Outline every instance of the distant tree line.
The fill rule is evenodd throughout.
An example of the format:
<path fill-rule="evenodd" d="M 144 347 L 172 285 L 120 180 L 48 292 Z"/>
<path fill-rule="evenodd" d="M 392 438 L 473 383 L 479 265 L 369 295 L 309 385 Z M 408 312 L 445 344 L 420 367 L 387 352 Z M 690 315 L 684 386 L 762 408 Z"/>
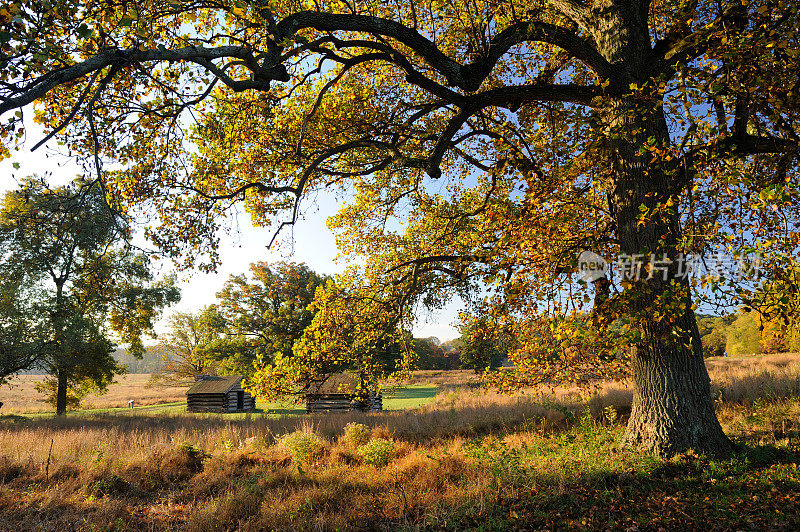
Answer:
<path fill-rule="evenodd" d="M 705 356 L 733 356 L 755 354 L 767 354 L 800 351 L 800 335 L 797 328 L 788 323 L 777 320 L 770 320 L 754 310 L 741 311 L 723 316 L 715 316 L 701 315 L 697 318 Z"/>

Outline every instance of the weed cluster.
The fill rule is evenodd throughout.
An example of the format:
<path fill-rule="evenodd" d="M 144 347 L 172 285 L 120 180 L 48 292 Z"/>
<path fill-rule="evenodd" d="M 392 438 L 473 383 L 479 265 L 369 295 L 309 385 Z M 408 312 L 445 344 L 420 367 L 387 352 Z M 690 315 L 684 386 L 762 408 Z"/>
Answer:
<path fill-rule="evenodd" d="M 359 453 L 366 463 L 372 464 L 377 467 L 385 467 L 395 457 L 396 451 L 396 444 L 391 440 L 381 438 L 377 438 L 370 441 L 359 448 Z"/>
<path fill-rule="evenodd" d="M 321 437 L 314 432 L 313 427 L 307 425 L 298 430 L 287 434 L 278 440 L 278 445 L 293 458 L 295 462 L 302 464 L 310 462 L 312 458 L 324 449 L 325 444 Z"/>

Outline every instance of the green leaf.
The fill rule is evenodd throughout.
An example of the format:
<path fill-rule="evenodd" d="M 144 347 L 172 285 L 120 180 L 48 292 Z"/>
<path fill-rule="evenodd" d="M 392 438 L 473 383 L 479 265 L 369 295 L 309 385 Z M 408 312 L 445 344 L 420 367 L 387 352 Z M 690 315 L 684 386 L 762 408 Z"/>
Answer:
<path fill-rule="evenodd" d="M 85 24 L 82 23 L 77 29 L 76 32 L 79 38 L 88 38 L 92 33 L 91 29 Z"/>

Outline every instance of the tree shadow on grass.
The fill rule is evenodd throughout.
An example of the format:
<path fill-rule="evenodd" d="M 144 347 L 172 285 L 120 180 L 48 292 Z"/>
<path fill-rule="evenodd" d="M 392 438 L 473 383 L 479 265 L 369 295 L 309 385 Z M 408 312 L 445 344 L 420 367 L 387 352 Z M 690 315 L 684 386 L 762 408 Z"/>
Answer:
<path fill-rule="evenodd" d="M 499 496 L 486 513 L 479 516 L 471 511 L 465 512 L 454 526 L 467 528 L 496 519 L 496 526 L 516 528 L 523 522 L 535 529 L 629 529 L 635 526 L 641 530 L 696 530 L 702 528 L 708 530 L 795 530 L 800 523 L 800 453 L 796 450 L 770 446 L 742 446 L 730 457 L 721 461 L 690 454 L 652 463 L 654 468 L 577 471 L 562 474 L 539 474 L 535 471 L 505 485 L 505 490 L 511 496 Z"/>

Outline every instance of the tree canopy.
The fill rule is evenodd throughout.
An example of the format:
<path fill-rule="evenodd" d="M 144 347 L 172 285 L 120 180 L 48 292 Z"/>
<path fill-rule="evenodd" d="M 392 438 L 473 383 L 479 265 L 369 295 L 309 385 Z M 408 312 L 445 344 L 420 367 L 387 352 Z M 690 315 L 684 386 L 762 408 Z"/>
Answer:
<path fill-rule="evenodd" d="M 460 356 L 462 368 L 473 369 L 475 373 L 479 373 L 498 368 L 511 351 L 514 340 L 512 331 L 502 330 L 490 316 L 472 316 L 468 314 L 461 314 L 459 327 L 461 349 Z"/>
<path fill-rule="evenodd" d="M 667 455 L 691 447 L 722 453 L 731 449 L 715 418 L 693 307 L 698 298 L 725 294 L 747 303 L 756 287 L 729 276 L 688 277 L 681 272 L 684 255 L 723 252 L 741 262 L 758 253 L 767 276 L 788 269 L 797 246 L 797 161 L 800 143 L 800 8 L 794 0 L 717 1 L 675 0 L 485 0 L 466 2 L 410 2 L 261 0 L 97 2 L 37 0 L 0 9 L 0 115 L 15 112 L 0 127 L 7 149 L 21 143 L 25 105 L 36 103 L 35 118 L 77 155 L 88 157 L 122 207 L 147 204 L 162 218 L 148 235 L 186 265 L 216 263 L 217 230 L 233 202 L 242 202 L 256 223 L 280 229 L 297 222 L 307 199 L 331 189 L 351 197 L 331 223 L 344 254 L 369 257 L 365 271 L 377 299 L 392 299 L 405 313 L 419 302 L 435 308 L 456 289 L 467 295 L 476 282 L 488 287 L 492 313 L 510 321 L 551 328 L 547 338 L 568 343 L 590 325 L 600 330 L 612 354 L 628 353 L 637 391 L 626 441 Z M 587 248 L 609 259 L 640 257 L 635 276 L 614 274 L 587 286 L 575 279 L 576 255 Z M 536 353 L 536 334 L 525 334 L 518 353 Z M 563 364 L 551 361 L 518 365 L 534 373 Z M 566 363 L 579 356 L 567 348 L 548 354 Z M 115 161 L 114 171 L 102 172 L 105 161 Z M 597 352 L 597 368 L 609 358 Z"/>
<path fill-rule="evenodd" d="M 31 322 L 38 323 L 39 336 L 44 340 L 37 346 L 34 363 L 53 377 L 41 389 L 52 392 L 52 400 L 58 414 L 63 414 L 70 402 L 73 406 L 84 391 L 105 389 L 115 375 L 123 370 L 113 358 L 114 343 L 109 336 L 113 331 L 116 340 L 128 344 L 128 351 L 139 358 L 144 351 L 142 335 L 153 328 L 153 323 L 162 307 L 178 300 L 179 294 L 171 278 L 155 282 L 146 256 L 130 249 L 131 230 L 126 220 L 108 206 L 103 191 L 96 182 L 78 179 L 68 186 L 50 188 L 42 179 L 32 178 L 23 182 L 21 189 L 6 192 L 0 212 L 0 241 L 5 254 L 0 270 L 5 279 L 17 280 L 30 288 L 32 304 L 24 311 L 2 316 L 3 321 L 12 321 L 20 326 Z"/>
<path fill-rule="evenodd" d="M 314 389 L 336 374 L 348 372 L 357 378 L 359 392 L 376 392 L 388 377 L 406 374 L 411 364 L 411 346 L 402 344 L 409 335 L 403 333 L 398 325 L 399 319 L 394 308 L 383 301 L 375 299 L 363 285 L 346 285 L 341 282 L 329 281 L 318 288 L 309 310 L 313 312 L 313 318 L 293 347 L 291 355 L 279 353 L 270 361 L 260 357 L 255 364 L 256 370 L 246 384 L 257 395 L 270 398 L 300 395 Z M 342 279 L 354 279 L 352 274 Z"/>
<path fill-rule="evenodd" d="M 220 339 L 225 332 L 225 322 L 215 305 L 210 305 L 197 312 L 174 312 L 167 319 L 169 330 L 159 337 L 158 350 L 162 358 L 162 363 L 158 371 L 152 374 L 152 381 L 172 383 L 190 380 L 199 375 L 216 373 L 219 363 L 218 359 L 208 356 L 204 349 L 210 344 Z"/>
<path fill-rule="evenodd" d="M 5 277 L 0 283 L 0 385 L 5 383 L 7 377 L 32 367 L 45 349 L 49 348 L 49 341 L 46 332 L 46 324 L 41 311 L 36 302 L 36 291 L 18 271 L 16 274 Z M 10 258 L 4 248 L 2 261 Z"/>
<path fill-rule="evenodd" d="M 226 323 L 227 337 L 208 347 L 210 352 L 217 351 L 216 357 L 227 357 L 229 366 L 238 372 L 248 374 L 253 371 L 253 364 L 258 357 L 263 363 L 269 363 L 276 356 L 290 357 L 295 343 L 300 339 L 305 328 L 310 325 L 314 314 L 309 308 L 317 288 L 323 284 L 325 277 L 317 274 L 306 265 L 289 262 L 278 262 L 270 265 L 264 262 L 257 262 L 250 265 L 250 275 L 232 275 L 217 295 L 219 311 Z"/>

